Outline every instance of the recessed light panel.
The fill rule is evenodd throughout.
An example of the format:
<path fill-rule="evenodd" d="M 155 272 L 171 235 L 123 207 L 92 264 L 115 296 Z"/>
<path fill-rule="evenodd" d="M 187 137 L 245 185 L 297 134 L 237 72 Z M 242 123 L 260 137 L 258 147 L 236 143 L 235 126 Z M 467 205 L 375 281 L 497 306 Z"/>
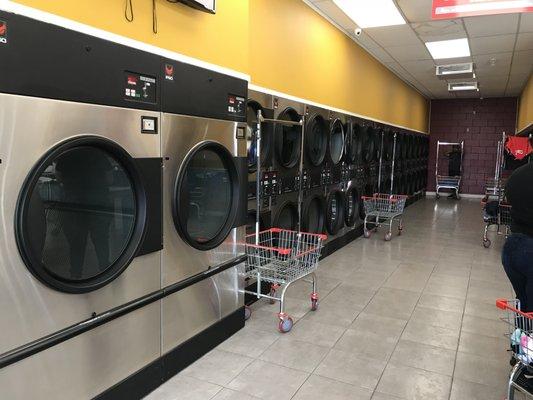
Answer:
<path fill-rule="evenodd" d="M 433 58 L 434 59 L 444 59 L 451 58 L 466 57 L 470 56 L 470 51 L 467 37 L 461 39 L 447 40 L 441 41 L 429 42 L 425 43 L 425 44 Z"/>
<path fill-rule="evenodd" d="M 448 91 L 452 92 L 457 91 L 479 91 L 478 87 L 478 83 L 477 81 L 474 81 L 470 82 L 458 82 L 448 83 Z"/>
<path fill-rule="evenodd" d="M 406 23 L 403 17 L 398 10 L 393 0 L 333 0 L 336 5 L 361 28 L 366 28 L 386 26 L 399 25 Z"/>

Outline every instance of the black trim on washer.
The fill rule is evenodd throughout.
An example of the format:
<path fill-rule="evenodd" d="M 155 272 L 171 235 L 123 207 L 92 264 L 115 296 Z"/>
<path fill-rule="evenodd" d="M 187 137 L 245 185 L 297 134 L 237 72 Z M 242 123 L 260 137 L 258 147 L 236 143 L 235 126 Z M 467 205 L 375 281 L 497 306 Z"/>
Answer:
<path fill-rule="evenodd" d="M 46 153 L 39 159 L 25 179 L 18 197 L 15 213 L 15 233 L 18 250 L 29 271 L 40 281 L 53 289 L 69 293 L 82 293 L 92 291 L 104 286 L 119 276 L 127 267 L 135 257 L 144 238 L 146 230 L 147 212 L 147 205 L 145 187 L 139 171 L 134 159 L 121 147 L 116 143 L 106 138 L 95 136 L 82 136 L 61 142 Z M 31 196 L 39 179 L 44 171 L 53 161 L 66 152 L 81 147 L 90 147 L 99 149 L 107 153 L 120 163 L 131 179 L 135 196 L 135 224 L 127 245 L 120 256 L 113 264 L 96 276 L 87 280 L 77 281 L 67 280 L 51 274 L 45 267 L 40 259 L 30 250 L 31 246 L 29 242 L 30 233 L 29 225 L 27 221 Z"/>
<path fill-rule="evenodd" d="M 235 311 L 175 348 L 107 390 L 94 398 L 94 400 L 121 400 L 125 399 L 132 400 L 141 399 L 201 357 L 230 337 L 244 327 L 244 308 L 242 307 Z"/>
<path fill-rule="evenodd" d="M 302 212 L 301 230 L 306 232 L 315 233 L 325 233 L 326 203 L 323 195 L 316 193 L 315 194 L 308 196 L 305 200 Z M 309 214 L 310 209 L 315 200 L 318 202 L 319 210 L 319 218 L 318 225 L 320 229 L 317 231 L 312 231 L 310 227 Z"/>
<path fill-rule="evenodd" d="M 329 160 L 334 164 L 332 165 L 336 165 L 341 161 L 344 154 L 345 142 L 346 136 L 345 138 L 345 133 L 344 126 L 340 118 L 337 118 L 330 122 L 330 125 L 328 139 L 328 150 Z M 342 143 L 340 147 L 340 155 L 334 159 L 332 153 L 333 137 L 340 134 L 342 137 Z"/>
<path fill-rule="evenodd" d="M 275 156 L 278 164 L 287 169 L 294 168 L 299 162 L 301 150 L 301 127 L 297 126 L 289 126 L 277 123 L 275 127 L 274 134 L 274 142 Z M 284 129 L 289 129 L 294 131 L 297 136 L 295 149 L 294 148 L 289 161 L 285 163 L 283 160 L 282 154 L 284 145 L 283 138 Z M 278 115 L 277 119 L 297 122 L 300 121 L 301 116 L 293 107 L 287 107 Z"/>
<path fill-rule="evenodd" d="M 327 230 L 330 235 L 336 235 L 344 225 L 345 217 L 345 200 L 342 192 L 338 189 L 335 189 L 328 193 L 326 204 L 326 226 Z M 332 219 L 331 205 L 333 198 L 336 198 L 338 202 L 337 207 L 337 216 L 333 222 Z"/>
<path fill-rule="evenodd" d="M 292 230 L 296 230 L 298 227 L 298 209 L 296 203 L 292 201 L 287 200 L 278 207 L 276 212 L 272 220 L 272 227 L 287 229 Z M 279 221 L 280 217 L 283 210 L 288 209 L 290 210 L 293 221 L 293 225 L 290 227 L 279 227 Z"/>
<path fill-rule="evenodd" d="M 359 216 L 360 200 L 359 192 L 355 186 L 351 186 L 345 193 L 345 225 L 348 227 L 353 227 L 356 221 Z M 351 215 L 349 212 L 349 201 L 350 197 L 353 201 L 353 212 Z"/>
<path fill-rule="evenodd" d="M 328 128 L 326 120 L 322 115 L 315 113 L 307 121 L 305 133 L 305 155 L 307 160 L 314 166 L 320 166 L 324 161 L 328 146 Z M 319 141 L 319 147 L 315 146 Z"/>
<path fill-rule="evenodd" d="M 232 155 L 224 146 L 219 143 L 211 141 L 205 141 L 194 147 L 187 155 L 182 162 L 176 179 L 172 199 L 172 214 L 175 227 L 180 236 L 191 246 L 199 250 L 210 250 L 218 246 L 224 241 L 231 231 L 234 226 L 241 203 L 241 181 L 237 166 Z M 230 180 L 232 185 L 231 194 L 231 209 L 224 224 L 213 238 L 205 242 L 200 243 L 192 238 L 187 231 L 186 223 L 181 217 L 186 207 L 188 207 L 187 201 L 183 197 L 183 193 L 184 178 L 187 171 L 187 166 L 192 159 L 198 152 L 206 149 L 214 151 L 219 156 L 230 176 Z M 244 215 L 244 225 L 247 219 Z M 247 189 L 247 184 L 243 186 Z M 243 211 L 246 212 L 246 206 Z"/>
<path fill-rule="evenodd" d="M 242 255 L 233 259 L 173 284 L 107 311 L 95 315 L 89 319 L 83 321 L 11 350 L 0 355 L 0 369 L 8 366 L 66 341 L 114 320 L 164 298 L 187 288 L 197 283 L 238 265 L 246 261 L 246 255 Z"/>
<path fill-rule="evenodd" d="M 272 162 L 273 134 L 273 124 L 269 123 L 261 123 L 261 167 L 267 167 L 271 166 Z M 263 117 L 271 119 L 273 118 L 273 110 L 264 107 L 258 102 L 254 100 L 248 100 L 247 104 L 247 108 L 252 109 L 256 115 L 258 110 L 261 110 Z M 257 171 L 257 157 L 252 165 L 248 163 L 248 173 L 253 173 Z M 247 120 L 247 124 L 255 133 L 256 129 L 256 118 L 251 121 Z"/>

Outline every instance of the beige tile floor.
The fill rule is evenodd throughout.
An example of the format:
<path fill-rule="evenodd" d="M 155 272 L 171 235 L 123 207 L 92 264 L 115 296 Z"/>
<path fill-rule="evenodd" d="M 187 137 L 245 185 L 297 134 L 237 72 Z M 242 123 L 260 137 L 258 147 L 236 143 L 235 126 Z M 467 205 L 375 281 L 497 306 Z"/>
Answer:
<path fill-rule="evenodd" d="M 512 289 L 501 267 L 500 258 L 502 238 L 494 240 L 491 250 L 481 247 L 482 226 L 479 201 L 464 199 L 458 202 L 444 198 L 437 202 L 433 199 L 424 200 L 406 209 L 404 234 L 387 243 L 383 241 L 381 232 L 369 239 L 359 239 L 323 260 L 318 270 L 320 306 L 317 312 L 309 311 L 309 287 L 302 282 L 288 290 L 288 311 L 296 321 L 292 332 L 283 335 L 276 331 L 276 307 L 263 301 L 253 304 L 253 313 L 245 328 L 148 396 L 147 400 L 286 400 L 360 400 L 504 400 L 509 367 L 508 342 L 502 337 L 507 327 L 499 320 L 500 314 L 494 304 L 496 298 L 513 296 Z"/>

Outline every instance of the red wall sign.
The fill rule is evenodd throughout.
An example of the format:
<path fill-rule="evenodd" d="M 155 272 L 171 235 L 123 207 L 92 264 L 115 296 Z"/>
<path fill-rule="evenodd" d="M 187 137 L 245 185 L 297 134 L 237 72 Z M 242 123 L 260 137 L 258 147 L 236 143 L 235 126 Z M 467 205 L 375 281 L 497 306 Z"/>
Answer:
<path fill-rule="evenodd" d="M 433 0 L 432 9 L 432 19 L 447 19 L 470 16 L 527 12 L 533 12 L 533 0 Z"/>

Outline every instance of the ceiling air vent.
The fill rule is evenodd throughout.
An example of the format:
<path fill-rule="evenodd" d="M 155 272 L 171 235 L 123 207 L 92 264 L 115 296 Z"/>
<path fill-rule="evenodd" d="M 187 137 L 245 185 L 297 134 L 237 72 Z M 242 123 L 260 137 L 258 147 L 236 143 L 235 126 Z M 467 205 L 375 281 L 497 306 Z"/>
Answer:
<path fill-rule="evenodd" d="M 449 77 L 458 78 L 471 78 L 475 77 L 473 63 L 459 63 L 461 64 L 456 64 L 442 65 L 436 66 L 436 73 L 437 77 L 444 79 Z"/>
<path fill-rule="evenodd" d="M 463 91 L 478 91 L 478 84 L 477 80 L 472 82 L 458 82 L 448 83 L 448 91 L 450 92 Z"/>

